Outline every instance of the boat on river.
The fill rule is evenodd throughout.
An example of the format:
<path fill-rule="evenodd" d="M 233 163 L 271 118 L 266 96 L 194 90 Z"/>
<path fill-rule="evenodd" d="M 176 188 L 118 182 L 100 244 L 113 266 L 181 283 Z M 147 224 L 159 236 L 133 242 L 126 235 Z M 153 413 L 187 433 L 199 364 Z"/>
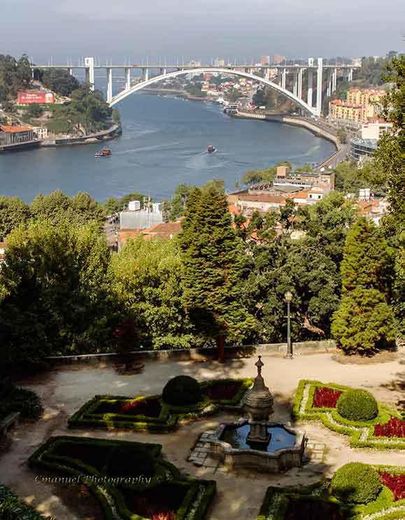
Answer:
<path fill-rule="evenodd" d="M 214 153 L 216 150 L 215 146 L 213 145 L 208 145 L 207 152 L 210 153 Z"/>
<path fill-rule="evenodd" d="M 112 154 L 111 149 L 110 149 L 106 147 L 104 148 L 103 148 L 95 154 L 96 159 L 97 158 L 102 157 L 110 157 Z"/>

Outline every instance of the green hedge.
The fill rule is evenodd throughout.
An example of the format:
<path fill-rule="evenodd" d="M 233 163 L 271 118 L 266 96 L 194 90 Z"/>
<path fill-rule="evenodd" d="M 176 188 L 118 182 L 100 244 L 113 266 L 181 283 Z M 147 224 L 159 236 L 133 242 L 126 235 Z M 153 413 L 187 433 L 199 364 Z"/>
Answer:
<path fill-rule="evenodd" d="M 341 394 L 337 402 L 336 408 L 339 414 L 346 419 L 354 421 L 369 421 L 378 416 L 378 405 L 373 395 L 369 391 L 358 389 L 349 389 Z"/>
<path fill-rule="evenodd" d="M 382 488 L 378 473 L 373 467 L 363 463 L 353 462 L 343 466 L 336 471 L 332 479 L 330 486 L 331 493 L 341 501 L 349 503 L 364 504 L 375 501 Z"/>
<path fill-rule="evenodd" d="M 250 378 L 242 379 L 228 379 L 205 382 L 200 384 L 203 397 L 199 402 L 182 406 L 170 405 L 164 402 L 160 396 L 137 396 L 133 398 L 122 396 L 98 395 L 86 403 L 68 419 L 68 427 L 74 428 L 130 429 L 136 431 L 146 431 L 152 433 L 168 433 L 176 429 L 180 421 L 193 420 L 215 413 L 220 410 L 239 410 L 243 397 L 254 381 Z M 160 399 L 161 409 L 159 417 L 149 417 L 138 415 L 129 416 L 117 413 L 97 413 L 97 410 L 103 402 L 122 404 L 127 403 L 135 399 Z M 203 394 L 206 389 L 221 382 L 225 383 L 236 382 L 240 383 L 240 389 L 232 399 L 212 400 Z"/>
<path fill-rule="evenodd" d="M 298 420 L 318 420 L 322 422 L 324 426 L 333 431 L 350 436 L 350 443 L 351 447 L 366 447 L 380 449 L 405 449 L 405 439 L 394 437 L 377 437 L 373 434 L 375 424 L 386 424 L 392 416 L 400 418 L 399 412 L 381 403 L 378 404 L 379 411 L 378 416 L 369 421 L 353 421 L 346 419 L 340 415 L 336 409 L 324 408 L 313 408 L 313 399 L 316 388 L 328 387 L 344 392 L 352 388 L 332 383 L 327 384 L 312 380 L 300 380 L 295 394 L 293 406 L 293 417 Z M 303 400 L 307 394 L 308 398 L 307 403 L 303 407 Z"/>
<path fill-rule="evenodd" d="M 189 376 L 183 375 L 179 375 L 169 380 L 164 387 L 162 394 L 162 398 L 163 402 L 169 405 L 182 406 L 195 405 L 203 399 L 199 382 L 195 379 Z"/>
<path fill-rule="evenodd" d="M 82 477 L 94 496 L 98 499 L 103 509 L 105 518 L 109 520 L 145 520 L 140 516 L 129 510 L 121 490 L 132 490 L 136 493 L 162 485 L 166 482 L 184 487 L 186 494 L 176 514 L 176 520 L 203 520 L 216 490 L 215 482 L 184 477 L 175 466 L 162 458 L 161 453 L 161 445 L 102 439 L 63 436 L 52 437 L 29 458 L 29 465 L 34 468 L 40 468 L 54 472 L 59 476 L 67 476 Z M 111 457 L 118 453 L 123 457 L 126 449 L 130 460 L 136 453 L 138 458 L 144 454 L 155 460 L 154 473 L 151 482 L 134 482 L 115 485 L 107 481 L 99 483 L 85 478 L 85 476 L 102 477 L 115 477 L 108 473 Z M 64 454 L 64 448 L 76 447 L 87 450 L 90 459 L 95 456 L 94 450 L 91 455 L 91 450 L 101 448 L 104 458 L 101 462 L 97 451 L 96 453 L 98 468 L 93 465 L 87 460 L 80 459 Z"/>
<path fill-rule="evenodd" d="M 10 381 L 2 379 L 0 382 L 0 420 L 13 412 L 20 412 L 21 418 L 34 420 L 39 418 L 43 411 L 40 399 L 37 394 L 29 390 L 17 387 Z"/>
<path fill-rule="evenodd" d="M 23 502 L 4 485 L 0 484 L 0 518 L 6 520 L 43 520 L 50 517 L 45 517 L 41 515 L 32 508 Z"/>
<path fill-rule="evenodd" d="M 345 515 L 352 520 L 362 520 L 368 516 L 377 513 L 379 514 L 378 520 L 403 520 L 405 517 L 405 500 L 394 501 L 393 493 L 384 485 L 374 500 L 366 504 L 349 505 L 346 501 L 340 502 L 338 498 L 332 496 L 330 492 L 330 480 L 325 479 L 320 483 L 304 487 L 300 486 L 287 488 L 269 487 L 266 492 L 259 514 L 256 520 L 284 520 L 290 500 L 304 499 L 338 504 Z M 368 466 L 378 472 L 386 471 L 393 474 L 405 474 L 405 467 L 376 465 Z M 384 514 L 384 510 L 390 510 L 393 509 L 391 513 Z"/>

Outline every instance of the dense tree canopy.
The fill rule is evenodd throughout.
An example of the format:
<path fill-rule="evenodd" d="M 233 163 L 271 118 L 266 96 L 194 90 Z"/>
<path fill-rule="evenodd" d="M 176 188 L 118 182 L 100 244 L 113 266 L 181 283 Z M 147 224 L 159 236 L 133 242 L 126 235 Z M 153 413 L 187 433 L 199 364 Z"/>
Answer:
<path fill-rule="evenodd" d="M 52 116 L 48 124 L 48 128 L 56 133 L 66 132 L 79 133 L 87 133 L 96 132 L 107 128 L 111 125 L 112 117 L 112 110 L 103 98 L 101 92 L 97 91 L 92 91 L 89 87 L 85 85 L 71 92 L 71 101 L 62 105 L 56 105 L 53 111 Z"/>
<path fill-rule="evenodd" d="M 48 222 L 37 221 L 15 230 L 9 235 L 6 259 L 0 272 L 1 299 L 0 304 L 0 343 L 1 357 L 4 363 L 15 361 L 23 362 L 38 359 L 46 355 L 77 352 L 89 352 L 107 348 L 110 334 L 109 322 L 116 316 L 109 293 L 108 267 L 110 257 L 105 240 L 95 225 L 78 227 L 70 223 L 60 223 L 56 226 Z"/>
<path fill-rule="evenodd" d="M 361 218 L 351 227 L 346 239 L 343 258 L 341 265 L 342 283 L 342 298 L 338 309 L 333 316 L 332 331 L 339 347 L 346 353 L 371 355 L 382 349 L 393 348 L 395 344 L 395 328 L 393 311 L 389 304 L 386 292 L 387 274 L 392 256 L 387 243 L 381 232 L 371 221 Z"/>
<path fill-rule="evenodd" d="M 78 224 L 85 224 L 91 221 L 102 223 L 104 219 L 104 211 L 100 204 L 95 201 L 91 196 L 86 193 L 80 192 L 72 197 L 66 195 L 60 191 L 55 191 L 47 195 L 40 194 L 31 202 L 31 214 L 34 219 L 44 219 L 56 224 L 67 222 Z"/>
<path fill-rule="evenodd" d="M 7 104 L 15 100 L 18 91 L 29 87 L 31 83 L 31 70 L 29 61 L 27 56 L 23 55 L 20 59 L 16 60 L 14 57 L 7 55 L 0 55 L 0 103 L 8 105 Z"/>
<path fill-rule="evenodd" d="M 26 223 L 31 214 L 30 207 L 19 198 L 15 197 L 0 196 L 0 241 L 4 241 L 8 234 L 15 228 L 21 224 Z"/>
<path fill-rule="evenodd" d="M 36 70 L 35 73 L 39 78 L 43 85 L 54 92 L 63 96 L 70 96 L 74 90 L 80 89 L 80 83 L 75 77 L 71 75 L 67 69 L 51 69 L 53 68 L 42 71 Z"/>
<path fill-rule="evenodd" d="M 255 321 L 247 311 L 241 297 L 243 283 L 247 276 L 247 258 L 243 251 L 243 243 L 237 236 L 231 225 L 231 217 L 228 211 L 226 196 L 217 186 L 211 184 L 202 188 L 195 188 L 188 198 L 183 229 L 180 239 L 184 269 L 184 304 L 198 332 L 208 337 L 213 337 L 217 340 L 220 358 L 223 354 L 223 342 L 226 336 L 234 341 L 241 341 L 251 333 L 255 325 Z"/>
<path fill-rule="evenodd" d="M 114 291 L 122 307 L 133 320 L 136 326 L 138 343 L 132 347 L 137 348 L 141 343 L 145 346 L 154 348 L 171 347 L 190 347 L 192 342 L 191 325 L 183 308 L 182 293 L 183 268 L 177 241 L 160 239 L 148 241 L 140 237 L 135 240 L 130 240 L 118 254 L 113 258 L 111 267 L 114 281 Z"/>

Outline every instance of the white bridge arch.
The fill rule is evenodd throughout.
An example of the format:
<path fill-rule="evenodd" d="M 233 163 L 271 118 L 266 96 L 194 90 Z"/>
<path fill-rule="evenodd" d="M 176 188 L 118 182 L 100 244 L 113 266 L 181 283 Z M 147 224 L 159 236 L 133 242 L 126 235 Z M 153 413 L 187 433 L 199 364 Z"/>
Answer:
<path fill-rule="evenodd" d="M 156 76 L 138 83 L 124 90 L 112 97 L 109 101 L 109 105 L 112 107 L 134 93 L 165 79 L 168 79 L 187 74 L 199 74 L 209 72 L 227 74 L 227 75 L 231 74 L 253 80 L 265 85 L 284 95 L 312 115 L 318 115 L 317 108 L 309 106 L 309 105 L 293 93 L 279 85 L 267 79 L 245 71 L 225 68 L 202 67 L 200 68 L 179 70 Z"/>

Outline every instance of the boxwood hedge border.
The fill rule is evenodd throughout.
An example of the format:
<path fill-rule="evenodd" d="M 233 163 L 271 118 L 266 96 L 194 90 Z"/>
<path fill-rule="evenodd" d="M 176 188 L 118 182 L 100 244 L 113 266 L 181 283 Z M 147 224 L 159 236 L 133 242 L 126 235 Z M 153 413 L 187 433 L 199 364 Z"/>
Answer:
<path fill-rule="evenodd" d="M 212 400 L 207 397 L 195 405 L 179 406 L 168 405 L 162 401 L 161 395 L 145 396 L 139 395 L 134 397 L 106 395 L 97 395 L 87 402 L 69 418 L 68 423 L 69 428 L 90 428 L 115 429 L 129 429 L 135 431 L 146 431 L 150 433 L 168 433 L 175 430 L 181 421 L 189 421 L 213 414 L 221 410 L 229 411 L 240 410 L 244 396 L 253 383 L 253 379 L 249 378 L 235 379 L 228 378 L 200 383 L 202 391 L 221 382 L 225 384 L 237 382 L 241 383 L 240 389 L 232 399 Z M 160 399 L 161 411 L 158 417 L 148 417 L 141 415 L 134 415 L 130 418 L 126 415 L 114 413 L 99 414 L 95 412 L 101 402 L 128 402 L 138 400 Z"/>
<path fill-rule="evenodd" d="M 352 520 L 402 520 L 405 516 L 405 499 L 395 501 L 392 493 L 385 485 L 376 500 L 365 505 L 347 506 L 347 504 L 341 503 L 334 497 L 328 494 L 328 489 L 330 480 L 325 479 L 320 483 L 314 484 L 310 486 L 282 488 L 272 486 L 267 489 L 259 514 L 255 520 L 284 520 L 288 505 L 290 500 L 296 498 L 310 498 L 308 499 L 340 504 L 341 509 L 347 512 L 349 516 Z M 381 465 L 371 465 L 379 472 L 385 471 L 392 474 L 405 474 L 405 467 Z"/>
<path fill-rule="evenodd" d="M 118 440 L 68 436 L 51 437 L 30 456 L 28 463 L 31 468 L 41 468 L 48 471 L 57 472 L 75 477 L 88 475 L 97 477 L 102 476 L 97 469 L 74 458 L 52 454 L 53 449 L 58 442 L 65 442 L 103 446 L 136 448 L 140 450 L 148 450 L 157 460 L 157 473 L 154 477 L 153 485 L 157 482 L 169 481 L 189 488 L 181 506 L 176 513 L 176 520 L 204 520 L 216 491 L 216 482 L 209 480 L 201 480 L 182 475 L 176 466 L 162 458 L 161 452 L 162 446 L 158 444 L 144 443 Z M 107 483 L 102 484 L 86 480 L 89 489 L 101 505 L 106 520 L 146 520 L 141 516 L 130 512 L 125 505 L 123 497 L 115 487 Z M 151 485 L 133 483 L 131 487 L 138 490 L 145 489 Z M 37 520 L 36 516 L 31 520 Z M 38 520 L 43 518 L 38 516 Z"/>
<path fill-rule="evenodd" d="M 293 418 L 300 420 L 317 420 L 321 421 L 323 425 L 334 432 L 344 434 L 350 436 L 350 446 L 359 448 L 390 449 L 405 449 L 405 439 L 398 437 L 378 437 L 373 434 L 375 424 L 386 424 L 392 417 L 401 418 L 401 414 L 396 410 L 384 404 L 378 402 L 379 413 L 377 417 L 372 420 L 363 422 L 357 421 L 350 421 L 340 416 L 335 408 L 313 408 L 313 399 L 316 388 L 331 388 L 335 390 L 345 391 L 352 387 L 331 383 L 323 383 L 319 381 L 303 379 L 299 382 L 297 390 L 295 394 L 293 406 Z"/>

